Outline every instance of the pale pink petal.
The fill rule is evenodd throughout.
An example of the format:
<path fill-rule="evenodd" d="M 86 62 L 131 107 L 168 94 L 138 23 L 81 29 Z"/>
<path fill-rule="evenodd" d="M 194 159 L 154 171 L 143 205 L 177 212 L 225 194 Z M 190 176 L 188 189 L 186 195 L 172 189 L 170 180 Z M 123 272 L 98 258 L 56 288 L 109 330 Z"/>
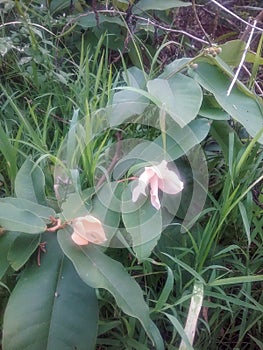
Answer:
<path fill-rule="evenodd" d="M 85 239 L 80 236 L 75 232 L 74 231 L 72 235 L 71 236 L 71 237 L 75 244 L 80 245 L 88 245 L 89 241 Z"/>
<path fill-rule="evenodd" d="M 147 186 L 151 179 L 155 174 L 155 171 L 153 167 L 145 167 L 145 168 L 144 172 L 140 175 L 139 180 L 139 181 L 143 182 Z"/>
<path fill-rule="evenodd" d="M 133 189 L 132 194 L 132 201 L 135 202 L 136 202 L 141 194 L 145 196 L 146 196 L 146 188 L 149 183 L 150 180 L 155 173 L 152 168 L 153 167 L 145 167 L 145 171 L 141 174 L 138 180 L 139 180 L 139 182 L 137 186 Z"/>
<path fill-rule="evenodd" d="M 184 187 L 183 182 L 179 178 L 175 171 L 168 169 L 168 165 L 167 161 L 163 160 L 160 164 L 150 167 L 145 167 L 145 171 L 143 172 L 139 178 L 139 183 L 134 189 L 132 193 L 132 201 L 136 202 L 141 194 L 146 195 L 146 187 L 150 184 L 150 189 L 151 201 L 152 205 L 158 210 L 160 209 L 160 203 L 158 195 L 158 188 L 162 190 L 163 192 L 171 194 L 176 194 L 182 191 Z"/>
<path fill-rule="evenodd" d="M 158 211 L 160 208 L 160 203 L 158 195 L 158 177 L 159 176 L 155 175 L 151 178 L 150 183 L 151 189 L 150 191 L 151 199 L 151 203 Z"/>
<path fill-rule="evenodd" d="M 84 245 L 84 242 L 89 242 L 97 244 L 100 244 L 106 241 L 107 239 L 105 235 L 104 229 L 101 222 L 98 219 L 91 215 L 87 215 L 84 217 L 80 217 L 73 219 L 71 224 L 73 228 L 74 231 L 72 235 L 72 238 L 76 244 L 80 244 L 76 241 L 83 242 L 82 245 Z"/>
<path fill-rule="evenodd" d="M 133 189 L 132 194 L 132 201 L 135 202 L 136 202 L 141 194 L 146 196 L 146 191 L 145 193 L 146 187 L 147 185 L 143 182 L 139 181 L 139 182 L 135 188 Z"/>
<path fill-rule="evenodd" d="M 184 187 L 184 185 L 182 181 L 181 181 L 176 173 L 168 168 L 167 163 L 164 159 L 159 165 L 154 168 L 156 169 L 159 179 L 159 187 L 163 192 L 171 194 L 176 194 L 182 191 Z"/>
<path fill-rule="evenodd" d="M 75 232 L 77 232 L 80 236 L 81 234 L 81 232 L 85 232 L 85 229 L 83 224 L 83 220 L 85 220 L 84 217 L 78 217 L 80 218 L 76 218 L 72 220 L 72 226 Z"/>

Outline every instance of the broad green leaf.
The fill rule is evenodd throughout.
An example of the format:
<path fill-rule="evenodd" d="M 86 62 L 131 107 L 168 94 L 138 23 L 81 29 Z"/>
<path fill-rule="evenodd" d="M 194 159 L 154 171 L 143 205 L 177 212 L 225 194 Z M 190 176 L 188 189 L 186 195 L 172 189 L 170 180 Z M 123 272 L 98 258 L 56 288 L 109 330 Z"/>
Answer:
<path fill-rule="evenodd" d="M 188 153 L 192 149 L 203 141 L 208 134 L 211 124 L 209 120 L 203 118 L 194 120 L 184 127 L 182 128 L 167 123 L 167 130 L 166 151 L 170 159 L 175 160 Z M 162 137 L 160 136 L 153 142 L 161 147 L 162 144 Z"/>
<path fill-rule="evenodd" d="M 229 137 L 231 133 L 234 134 L 234 145 L 233 149 L 234 151 L 233 157 L 236 157 L 238 153 L 242 148 L 243 146 L 239 138 L 234 129 L 230 126 L 228 122 L 224 121 L 213 121 L 211 128 L 211 134 L 216 141 L 220 146 L 227 162 L 228 162 L 229 156 Z"/>
<path fill-rule="evenodd" d="M 6 233 L 0 235 L 0 279 L 3 277 L 8 268 L 10 264 L 9 260 L 8 259 L 8 254 L 9 250 L 13 243 L 16 238 L 18 237 L 19 233 L 17 232 L 4 232 Z"/>
<path fill-rule="evenodd" d="M 116 179 L 120 179 L 125 176 L 125 174 L 132 170 L 131 169 L 133 166 L 133 170 L 135 164 L 149 161 L 153 160 L 154 156 L 159 155 L 160 152 L 163 153 L 162 148 L 158 153 L 158 149 L 155 148 L 155 146 L 152 142 L 145 140 L 139 140 L 139 144 L 136 139 L 136 144 L 132 144 L 130 152 L 125 156 L 122 157 L 115 166 L 113 172 L 113 178 Z M 150 159 L 149 157 L 150 154 Z"/>
<path fill-rule="evenodd" d="M 158 77 L 161 78 L 166 78 L 166 79 L 170 76 L 172 76 L 184 68 L 186 68 L 191 61 L 193 59 L 185 57 L 184 58 L 176 59 L 167 65 L 165 67 L 163 73 Z"/>
<path fill-rule="evenodd" d="M 44 221 L 38 216 L 27 210 L 24 210 L 7 203 L 0 203 L 0 226 L 4 228 L 5 230 L 10 231 L 15 231 L 28 233 L 33 234 L 44 232 L 46 229 L 46 225 Z"/>
<path fill-rule="evenodd" d="M 213 108 L 203 108 L 199 111 L 199 115 L 205 118 L 215 120 L 229 120 L 230 118 L 228 114 L 224 111 L 219 109 Z"/>
<path fill-rule="evenodd" d="M 139 286 L 131 276 L 126 271 L 120 263 L 110 258 L 102 252 L 99 248 L 92 244 L 85 246 L 76 246 L 70 238 L 70 230 L 66 228 L 58 231 L 58 241 L 63 251 L 73 263 L 79 275 L 85 283 L 94 288 L 103 288 L 109 291 L 114 297 L 118 305 L 125 313 L 138 319 L 141 323 L 149 337 L 153 340 L 157 337 L 159 333 L 150 319 L 148 307 L 144 300 L 142 291 Z"/>
<path fill-rule="evenodd" d="M 37 248 L 40 242 L 40 235 L 33 235 L 21 234 L 16 238 L 8 252 L 8 259 L 12 268 L 17 271 L 26 263 Z"/>
<path fill-rule="evenodd" d="M 112 105 L 107 107 L 106 112 L 107 110 L 107 116 L 111 126 L 113 127 L 125 122 L 130 118 L 136 116 L 141 115 L 145 110 L 149 104 L 149 102 L 145 102 L 142 97 L 138 97 L 138 93 L 139 92 L 134 92 L 137 96 L 133 95 L 135 100 L 116 103 Z M 127 89 L 122 91 L 124 93 L 121 97 L 127 96 L 127 99 L 132 97 L 130 93 L 132 93 L 131 92 L 128 87 Z"/>
<path fill-rule="evenodd" d="M 69 7 L 70 4 L 64 0 L 52 0 L 47 2 L 48 7 L 51 12 L 54 13 L 57 11 L 61 11 L 66 8 Z"/>
<path fill-rule="evenodd" d="M 118 213 L 120 213 L 121 209 L 121 195 L 125 185 L 123 182 L 115 181 L 110 182 L 104 183 L 102 187 L 98 190 L 97 189 L 95 200 L 94 198 L 93 203 L 96 202 L 100 202 L 102 206 Z"/>
<path fill-rule="evenodd" d="M 114 242 L 111 241 L 118 229 L 120 221 L 120 200 L 123 184 L 115 182 L 107 183 L 97 192 L 97 196 L 95 196 L 92 202 L 92 209 L 91 214 L 98 218 L 103 224 L 104 229 L 107 240 L 104 245 L 107 246 L 114 246 Z"/>
<path fill-rule="evenodd" d="M 82 198 L 80 194 L 76 192 L 74 193 L 70 193 L 65 201 L 62 205 L 62 213 L 65 219 L 67 220 L 71 220 L 74 218 L 84 216 L 88 214 L 90 210 L 89 209 L 91 208 L 86 207 L 85 202 L 85 197 Z"/>
<path fill-rule="evenodd" d="M 10 204 L 18 208 L 22 209 L 27 210 L 38 216 L 43 219 L 49 221 L 50 217 L 54 217 L 57 213 L 52 208 L 38 204 L 35 202 L 30 201 L 26 199 L 20 198 L 6 197 L 4 198 L 0 198 L 0 206 L 2 202 L 3 203 Z"/>
<path fill-rule="evenodd" d="M 125 22 L 118 17 L 116 16 L 107 16 L 100 14 L 98 14 L 98 17 L 95 13 L 89 12 L 91 13 L 88 13 L 84 16 L 79 16 L 76 22 L 77 22 L 77 24 L 86 29 L 87 28 L 97 27 L 99 22 L 99 24 L 106 23 L 113 23 L 118 25 L 122 27 L 125 27 Z"/>
<path fill-rule="evenodd" d="M 173 118 L 176 123 L 183 127 L 196 118 L 202 103 L 202 91 L 200 87 L 193 79 L 186 76 L 178 73 L 168 80 L 159 78 L 152 80 L 148 81 L 147 85 L 148 91 L 157 101 L 158 107 L 162 108 L 166 112 Z"/>
<path fill-rule="evenodd" d="M 191 73 L 200 84 L 204 88 L 213 94 L 220 106 L 236 120 L 243 125 L 251 136 L 256 136 L 259 130 L 263 125 L 263 121 L 262 104 L 257 100 L 255 96 L 244 88 L 241 89 L 240 84 L 232 89 L 230 96 L 226 95 L 228 89 L 231 82 L 231 80 L 228 75 L 224 74 L 223 69 L 206 62 L 199 62 L 198 67 Z M 263 143 L 263 136 L 261 136 L 258 142 Z"/>
<path fill-rule="evenodd" d="M 143 161 L 156 162 L 161 162 L 166 156 L 168 161 L 177 159 L 186 154 L 194 147 L 200 143 L 207 135 L 210 129 L 211 123 L 206 119 L 195 119 L 183 128 L 179 127 L 174 121 L 170 122 L 167 119 L 166 133 L 167 131 L 166 140 L 166 149 L 164 154 L 163 140 L 161 135 L 151 142 L 149 141 L 144 141 L 133 147 L 133 149 L 116 164 L 113 174 L 114 178 L 121 178 L 133 166 L 138 163 Z"/>
<path fill-rule="evenodd" d="M 107 240 L 104 245 L 108 246 L 113 236 L 117 230 L 119 225 L 120 217 L 119 211 L 120 204 L 118 204 L 119 199 L 114 197 L 116 193 L 121 191 L 122 184 L 116 182 L 112 183 L 107 183 L 98 191 L 92 202 L 90 197 L 93 196 L 95 190 L 92 188 L 87 189 L 81 193 L 73 193 L 69 194 L 66 200 L 62 205 L 62 213 L 65 219 L 69 221 L 75 218 L 85 216 L 89 214 L 94 216 L 100 220 L 103 224 Z"/>
<path fill-rule="evenodd" d="M 143 113 L 146 108 L 149 104 L 149 102 L 147 98 L 141 94 L 132 90 L 127 89 L 116 92 L 113 97 L 112 106 L 107 107 L 107 111 L 110 125 L 118 125 L 126 121 L 129 117 Z M 136 67 L 132 67 L 127 69 L 123 75 L 127 86 L 136 89 L 145 89 L 146 83 L 146 76 L 144 72 Z"/>
<path fill-rule="evenodd" d="M 204 96 L 203 102 L 198 114 L 203 117 L 208 119 L 217 120 L 229 120 L 230 118 L 229 114 L 221 108 L 213 96 L 209 95 L 210 96 Z"/>
<path fill-rule="evenodd" d="M 9 176 L 12 181 L 14 181 L 17 171 L 16 152 L 14 147 L 12 146 L 8 137 L 1 125 L 0 126 L 0 151 L 3 155 L 5 157 L 7 169 Z"/>
<path fill-rule="evenodd" d="M 234 67 L 238 66 L 241 60 L 243 52 L 245 48 L 246 44 L 245 42 L 239 39 L 235 40 L 231 40 L 221 45 L 220 46 L 222 50 L 222 51 L 219 55 L 220 58 L 226 63 L 230 66 L 234 66 Z"/>
<path fill-rule="evenodd" d="M 136 14 L 149 10 L 165 10 L 174 8 L 179 7 L 184 7 L 191 6 L 191 2 L 186 2 L 179 0 L 161 0 L 163 1 L 157 0 L 140 0 L 133 8 L 133 13 Z"/>
<path fill-rule="evenodd" d="M 138 199 L 137 203 L 133 203 L 131 199 L 131 185 L 123 191 L 122 202 L 122 218 L 126 229 L 131 235 L 133 250 L 134 250 L 139 261 L 141 261 L 149 257 L 152 251 L 157 244 L 161 234 L 162 230 L 162 217 L 161 210 L 157 210 L 151 205 L 150 200 L 146 200 L 145 196 L 140 196 L 142 200 Z"/>
<path fill-rule="evenodd" d="M 33 161 L 29 157 L 23 164 L 17 174 L 15 181 L 15 192 L 17 197 L 20 198 L 26 199 L 30 201 L 45 205 L 46 203 L 45 191 L 44 188 L 45 184 L 45 180 L 43 172 L 40 167 L 35 165 Z"/>
<path fill-rule="evenodd" d="M 49 235 L 43 238 L 47 241 L 47 252 L 41 256 L 41 267 L 37 266 L 35 257 L 24 271 L 12 293 L 8 302 L 4 317 L 3 335 L 3 350 L 19 350 L 23 349 L 34 350 L 40 350 L 44 349 L 51 350 L 69 350 L 76 349 L 81 350 L 94 349 L 96 342 L 98 315 L 97 299 L 94 289 L 84 284 L 76 273 L 71 263 L 62 253 L 57 243 L 56 235 Z"/>
<path fill-rule="evenodd" d="M 237 67 L 240 63 L 246 44 L 246 42 L 239 39 L 235 39 L 237 40 L 231 40 L 221 45 L 220 46 L 222 50 L 222 51 L 219 55 L 220 58 L 229 65 L 232 66 Z M 255 62 L 256 53 L 249 51 L 246 54 L 246 56 L 245 61 L 251 63 Z M 263 58 L 259 58 L 259 64 L 263 65 Z"/>

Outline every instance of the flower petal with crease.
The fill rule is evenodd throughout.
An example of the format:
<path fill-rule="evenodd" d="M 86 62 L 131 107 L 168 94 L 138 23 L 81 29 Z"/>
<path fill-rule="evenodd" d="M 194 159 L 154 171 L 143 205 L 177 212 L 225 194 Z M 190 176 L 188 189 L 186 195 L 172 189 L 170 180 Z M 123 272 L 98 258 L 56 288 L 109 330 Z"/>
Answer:
<path fill-rule="evenodd" d="M 132 201 L 135 202 L 137 201 L 140 195 L 146 196 L 146 188 L 149 184 L 150 188 L 151 203 L 158 211 L 161 206 L 158 193 L 159 189 L 166 193 L 171 194 L 176 194 L 182 191 L 184 187 L 183 182 L 179 178 L 175 171 L 169 169 L 167 161 L 163 160 L 160 164 L 150 167 L 145 167 L 144 171 L 139 178 L 139 182 L 132 192 Z"/>
<path fill-rule="evenodd" d="M 89 243 L 100 244 L 106 241 L 107 239 L 105 235 L 104 229 L 100 220 L 91 215 L 87 215 L 83 217 L 79 217 L 72 220 L 71 225 L 73 228 L 73 233 L 71 237 L 76 244 L 81 245 L 87 244 Z"/>

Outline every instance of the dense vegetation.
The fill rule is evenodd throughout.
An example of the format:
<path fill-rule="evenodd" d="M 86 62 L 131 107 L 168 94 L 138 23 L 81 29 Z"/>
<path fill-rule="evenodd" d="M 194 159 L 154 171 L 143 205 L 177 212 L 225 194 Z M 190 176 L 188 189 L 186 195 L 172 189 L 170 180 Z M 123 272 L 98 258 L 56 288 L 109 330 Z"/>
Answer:
<path fill-rule="evenodd" d="M 263 272 L 263 173 L 263 93 L 262 76 L 263 10 L 259 1 L 220 2 L 214 1 L 149 0 L 77 1 L 51 0 L 20 1 L 2 0 L 0 4 L 0 78 L 0 290 L 1 348 L 5 350 L 116 349 L 252 349 L 263 349 Z"/>

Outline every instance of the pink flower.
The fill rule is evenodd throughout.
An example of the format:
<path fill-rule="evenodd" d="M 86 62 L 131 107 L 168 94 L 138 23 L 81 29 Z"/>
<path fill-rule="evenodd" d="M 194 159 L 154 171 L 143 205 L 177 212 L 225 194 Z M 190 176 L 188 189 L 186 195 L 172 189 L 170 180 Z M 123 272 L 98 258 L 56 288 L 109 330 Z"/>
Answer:
<path fill-rule="evenodd" d="M 79 217 L 72 220 L 71 225 L 73 228 L 73 232 L 71 236 L 72 240 L 78 245 L 86 245 L 90 242 L 96 244 L 100 244 L 106 241 L 107 240 L 105 234 L 101 221 L 91 215 L 87 215 L 83 217 Z"/>
<path fill-rule="evenodd" d="M 166 193 L 171 194 L 176 194 L 182 191 L 184 187 L 184 185 L 175 172 L 167 168 L 167 162 L 164 160 L 159 164 L 155 166 L 147 167 L 146 166 L 144 171 L 139 178 L 139 184 L 133 189 L 132 196 L 132 201 L 136 202 L 141 194 L 147 196 L 145 191 L 148 184 L 150 187 L 151 204 L 158 210 L 160 209 L 160 202 L 158 194 L 158 189 L 159 189 Z"/>

